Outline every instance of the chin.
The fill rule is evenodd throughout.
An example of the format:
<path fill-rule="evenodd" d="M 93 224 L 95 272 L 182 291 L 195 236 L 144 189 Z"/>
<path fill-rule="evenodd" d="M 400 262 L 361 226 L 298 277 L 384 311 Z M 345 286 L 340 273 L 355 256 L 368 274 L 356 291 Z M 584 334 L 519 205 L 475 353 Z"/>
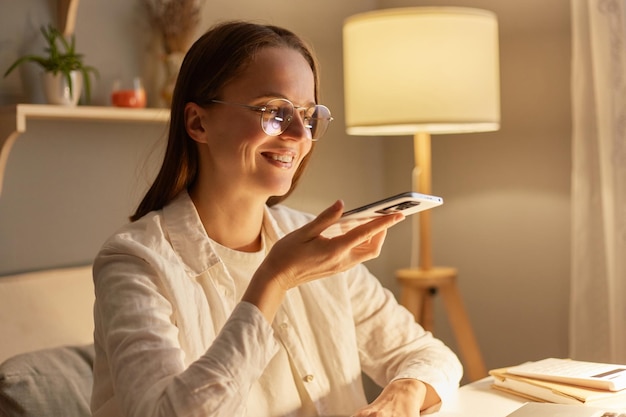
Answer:
<path fill-rule="evenodd" d="M 289 187 L 281 187 L 277 189 L 274 189 L 274 191 L 270 193 L 270 198 L 277 198 L 284 197 L 290 193 L 291 189 L 291 185 L 290 183 Z"/>
<path fill-rule="evenodd" d="M 278 197 L 282 197 L 288 194 L 292 188 L 293 182 L 293 176 L 287 176 L 280 176 L 266 177 L 263 179 L 258 179 L 261 180 L 257 184 L 259 188 L 257 188 L 260 192 L 274 198 Z"/>

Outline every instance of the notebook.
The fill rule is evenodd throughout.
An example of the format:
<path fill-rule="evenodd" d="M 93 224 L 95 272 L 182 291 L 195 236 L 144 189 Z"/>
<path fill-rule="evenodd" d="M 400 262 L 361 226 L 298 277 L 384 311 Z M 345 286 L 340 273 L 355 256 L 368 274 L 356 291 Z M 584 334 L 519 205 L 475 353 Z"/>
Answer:
<path fill-rule="evenodd" d="M 568 359 L 548 358 L 535 362 L 530 362 L 520 365 L 508 368 L 507 373 L 528 377 L 542 379 L 605 390 L 615 391 L 619 391 L 626 388 L 626 365 L 621 365 L 579 361 Z"/>
<path fill-rule="evenodd" d="M 622 411 L 610 410 L 599 408 L 580 405 L 546 403 L 530 402 L 524 405 L 513 412 L 507 415 L 507 417 L 626 417 L 626 408 Z"/>

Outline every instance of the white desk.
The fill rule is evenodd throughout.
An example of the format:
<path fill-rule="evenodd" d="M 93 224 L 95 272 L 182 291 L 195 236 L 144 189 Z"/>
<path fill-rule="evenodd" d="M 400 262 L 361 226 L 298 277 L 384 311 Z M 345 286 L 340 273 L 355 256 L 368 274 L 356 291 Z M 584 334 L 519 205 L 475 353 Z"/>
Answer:
<path fill-rule="evenodd" d="M 491 388 L 492 378 L 488 377 L 472 383 L 462 386 L 459 390 L 456 401 L 444 405 L 438 413 L 432 414 L 433 417 L 504 417 L 523 405 L 527 401 L 522 398 L 504 393 Z"/>
<path fill-rule="evenodd" d="M 438 413 L 433 414 L 433 417 L 505 417 L 527 402 L 524 398 L 502 392 L 491 388 L 493 377 L 488 377 L 463 386 L 458 390 L 458 394 L 456 399 L 444 405 Z M 621 397 L 614 400 L 608 400 L 601 403 L 594 403 L 595 407 L 604 408 L 621 412 L 626 412 L 626 405 Z"/>

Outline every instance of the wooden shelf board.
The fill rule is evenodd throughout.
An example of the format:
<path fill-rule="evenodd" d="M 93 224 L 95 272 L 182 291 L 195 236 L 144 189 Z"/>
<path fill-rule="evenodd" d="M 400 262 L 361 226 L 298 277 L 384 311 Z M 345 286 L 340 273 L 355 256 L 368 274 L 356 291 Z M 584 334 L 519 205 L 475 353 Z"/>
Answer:
<path fill-rule="evenodd" d="M 138 109 L 111 107 L 87 106 L 81 106 L 71 107 L 59 105 L 33 104 L 15 104 L 17 105 L 4 106 L 0 108 L 0 113 L 5 120 L 6 115 L 11 119 L 14 114 L 16 118 L 16 126 L 21 127 L 23 123 L 25 126 L 26 119 L 40 119 L 75 120 L 98 120 L 121 121 L 157 122 L 159 123 L 168 121 L 169 113 L 168 109 L 150 109 L 148 108 Z"/>

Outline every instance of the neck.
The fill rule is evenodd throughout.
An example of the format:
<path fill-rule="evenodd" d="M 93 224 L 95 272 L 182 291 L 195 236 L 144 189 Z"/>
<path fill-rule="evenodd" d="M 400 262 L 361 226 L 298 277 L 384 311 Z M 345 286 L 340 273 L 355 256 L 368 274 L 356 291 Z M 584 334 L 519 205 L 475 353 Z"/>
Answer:
<path fill-rule="evenodd" d="M 239 251 L 252 252 L 260 250 L 262 245 L 261 234 L 264 212 L 265 201 L 240 194 L 232 195 L 215 191 L 211 192 L 194 186 L 190 191 L 190 196 L 198 212 L 203 225 L 209 237 L 223 246 Z"/>

